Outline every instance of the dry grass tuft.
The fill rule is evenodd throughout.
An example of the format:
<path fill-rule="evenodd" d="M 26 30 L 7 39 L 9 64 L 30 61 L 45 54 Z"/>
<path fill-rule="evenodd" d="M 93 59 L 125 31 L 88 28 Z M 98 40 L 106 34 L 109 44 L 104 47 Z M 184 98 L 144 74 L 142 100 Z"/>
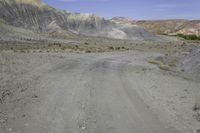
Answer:
<path fill-rule="evenodd" d="M 155 60 L 149 60 L 148 62 L 152 64 L 154 64 L 158 65 L 162 64 L 162 62 Z"/>
<path fill-rule="evenodd" d="M 170 70 L 170 66 L 166 64 L 160 64 L 158 67 L 162 70 L 169 71 Z"/>

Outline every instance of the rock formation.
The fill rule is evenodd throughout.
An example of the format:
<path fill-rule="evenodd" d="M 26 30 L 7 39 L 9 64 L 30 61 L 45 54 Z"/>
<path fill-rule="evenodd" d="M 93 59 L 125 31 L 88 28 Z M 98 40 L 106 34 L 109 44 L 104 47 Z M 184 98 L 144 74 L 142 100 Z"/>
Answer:
<path fill-rule="evenodd" d="M 94 14 L 71 13 L 64 11 L 58 10 L 47 5 L 40 0 L 0 0 L 0 19 L 9 25 L 16 27 L 30 30 L 39 33 L 61 33 L 65 34 L 71 33 L 80 34 L 88 36 L 95 36 L 112 38 L 121 39 L 132 39 L 136 40 L 151 39 L 151 40 L 156 38 L 154 35 L 148 32 L 143 28 L 139 26 L 133 25 L 127 25 L 117 24 L 109 20 L 107 20 Z"/>

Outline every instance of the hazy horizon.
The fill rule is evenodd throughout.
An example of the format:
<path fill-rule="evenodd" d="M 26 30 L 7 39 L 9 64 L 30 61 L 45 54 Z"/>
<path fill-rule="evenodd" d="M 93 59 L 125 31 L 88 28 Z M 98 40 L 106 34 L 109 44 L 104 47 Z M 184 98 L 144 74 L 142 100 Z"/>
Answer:
<path fill-rule="evenodd" d="M 127 17 L 137 20 L 152 20 L 173 19 L 186 19 L 195 20 L 200 19 L 200 13 L 199 15 L 200 9 L 200 1 L 198 0 L 167 0 L 169 1 L 157 0 L 152 1 L 142 0 L 138 1 L 134 0 L 126 0 L 122 1 L 118 0 L 43 0 L 45 3 L 58 9 L 74 12 L 87 13 L 94 13 L 100 16 L 107 18 L 111 18 L 116 16 Z"/>

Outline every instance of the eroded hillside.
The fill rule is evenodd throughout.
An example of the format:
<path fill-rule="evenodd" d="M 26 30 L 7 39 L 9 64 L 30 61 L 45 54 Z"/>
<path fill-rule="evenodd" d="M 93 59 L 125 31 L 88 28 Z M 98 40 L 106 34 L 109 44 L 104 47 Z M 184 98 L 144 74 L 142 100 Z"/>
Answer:
<path fill-rule="evenodd" d="M 28 29 L 35 32 L 44 33 L 54 33 L 65 34 L 69 36 L 74 33 L 80 35 L 95 36 L 112 38 L 121 39 L 144 40 L 151 40 L 158 39 L 154 35 L 148 32 L 143 28 L 139 26 L 123 25 L 117 24 L 96 15 L 92 14 L 73 13 L 65 11 L 58 10 L 51 7 L 39 0 L 0 0 L 0 17 L 6 24 L 11 25 L 15 27 Z"/>
<path fill-rule="evenodd" d="M 110 20 L 113 22 L 119 23 L 121 24 L 138 25 L 144 27 L 146 30 L 155 34 L 174 34 L 172 35 L 176 34 L 193 35 L 200 36 L 200 21 L 198 20 L 186 20 L 182 19 L 166 20 L 140 20 L 138 21 L 129 19 L 122 17 L 115 17 Z"/>

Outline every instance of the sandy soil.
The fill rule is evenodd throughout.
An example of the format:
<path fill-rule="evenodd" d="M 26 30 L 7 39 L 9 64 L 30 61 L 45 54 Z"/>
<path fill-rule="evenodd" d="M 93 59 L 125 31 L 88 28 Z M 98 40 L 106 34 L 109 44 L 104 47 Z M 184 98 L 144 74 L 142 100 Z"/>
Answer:
<path fill-rule="evenodd" d="M 200 122 L 197 121 L 196 114 L 192 109 L 194 102 L 194 95 L 199 92 L 200 83 L 189 81 L 183 78 L 174 76 L 168 72 L 162 71 L 155 65 L 148 63 L 148 59 L 154 57 L 159 56 L 161 54 L 145 52 L 133 51 L 129 52 L 104 53 L 100 54 L 78 54 L 28 53 L 0 52 L 0 133 L 196 133 L 200 127 Z"/>

